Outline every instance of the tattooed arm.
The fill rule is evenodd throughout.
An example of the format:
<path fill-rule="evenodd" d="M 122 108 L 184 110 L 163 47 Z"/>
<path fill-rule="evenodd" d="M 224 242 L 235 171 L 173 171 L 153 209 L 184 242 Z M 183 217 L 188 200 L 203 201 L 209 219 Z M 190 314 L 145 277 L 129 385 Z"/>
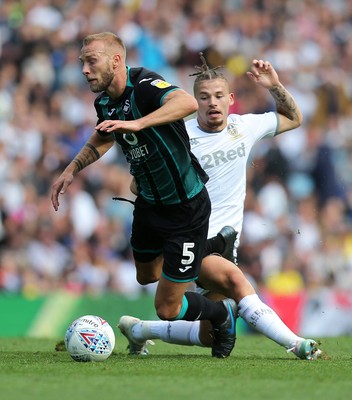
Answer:
<path fill-rule="evenodd" d="M 284 86 L 280 83 L 278 75 L 275 70 L 268 61 L 258 60 L 253 60 L 251 72 L 247 72 L 247 76 L 254 82 L 269 90 L 275 102 L 279 120 L 278 125 L 277 134 L 296 128 L 302 124 L 302 114 L 297 104 L 291 95 Z"/>
<path fill-rule="evenodd" d="M 296 128 L 301 125 L 302 121 L 302 115 L 300 110 L 297 104 L 289 92 L 285 88 L 282 84 L 273 87 L 269 90 L 276 103 L 276 107 L 279 121 L 278 125 L 277 134 Z"/>
<path fill-rule="evenodd" d="M 114 139 L 111 137 L 103 137 L 95 131 L 87 142 L 54 183 L 51 189 L 51 201 L 54 208 L 57 211 L 59 207 L 59 203 L 58 198 L 60 194 L 64 194 L 76 175 L 84 168 L 96 161 L 106 153 L 114 144 Z"/>

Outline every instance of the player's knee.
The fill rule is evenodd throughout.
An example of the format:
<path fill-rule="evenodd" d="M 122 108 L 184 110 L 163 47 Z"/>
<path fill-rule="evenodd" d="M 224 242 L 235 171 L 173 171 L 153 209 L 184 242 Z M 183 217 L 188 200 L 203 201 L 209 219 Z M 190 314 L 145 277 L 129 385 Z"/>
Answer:
<path fill-rule="evenodd" d="M 156 306 L 156 313 L 158 317 L 162 320 L 174 320 L 177 316 L 179 313 L 179 307 L 171 307 L 166 305 Z"/>
<path fill-rule="evenodd" d="M 149 274 L 141 273 L 137 272 L 136 278 L 137 282 L 141 285 L 146 285 L 157 282 L 158 281 L 160 277 L 155 274 Z"/>
<path fill-rule="evenodd" d="M 136 279 L 138 283 L 142 285 L 146 285 L 157 282 L 160 278 L 161 274 L 161 268 L 159 264 L 159 263 L 154 262 L 150 263 L 144 263 L 136 262 Z"/>

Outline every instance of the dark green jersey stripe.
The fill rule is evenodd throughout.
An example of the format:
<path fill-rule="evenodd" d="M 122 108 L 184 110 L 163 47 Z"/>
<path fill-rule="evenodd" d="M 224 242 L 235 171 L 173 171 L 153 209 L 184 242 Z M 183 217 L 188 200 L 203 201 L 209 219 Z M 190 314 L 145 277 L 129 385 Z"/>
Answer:
<path fill-rule="evenodd" d="M 190 150 L 188 135 L 183 120 L 169 124 L 148 128 L 139 132 L 122 134 L 118 133 L 114 134 L 115 140 L 121 147 L 130 165 L 131 174 L 135 177 L 139 193 L 146 201 L 157 204 L 176 204 L 191 198 L 202 190 L 207 177 Z M 170 91 L 179 89 L 167 83 L 158 75 L 143 68 L 127 68 L 128 76 L 126 88 L 122 96 L 118 99 L 112 99 L 105 93 L 100 95 L 95 102 L 99 122 L 106 119 L 134 120 L 149 114 L 159 108 L 164 98 Z"/>
<path fill-rule="evenodd" d="M 177 154 L 177 149 L 175 146 L 172 150 L 161 134 L 162 130 L 158 131 L 158 127 L 154 127 L 144 130 L 145 134 L 152 143 L 153 141 L 164 162 L 164 167 L 165 181 L 171 179 L 175 181 L 175 186 L 179 199 L 180 200 L 188 196 L 183 184 L 182 173 L 179 162 L 176 159 L 174 155 Z M 133 114 L 136 119 L 141 118 L 142 116 L 134 100 L 134 96 L 132 93 L 131 102 L 134 106 L 132 109 Z M 157 198 L 161 198 L 162 194 L 159 193 L 160 187 L 156 187 L 154 183 L 151 185 L 152 189 L 156 190 L 155 194 Z M 150 179 L 153 179 L 153 171 L 149 170 L 144 170 Z M 169 124 L 174 132 L 174 137 L 178 137 L 177 131 L 173 128 L 173 124 Z M 151 129 L 152 133 L 148 133 Z"/>

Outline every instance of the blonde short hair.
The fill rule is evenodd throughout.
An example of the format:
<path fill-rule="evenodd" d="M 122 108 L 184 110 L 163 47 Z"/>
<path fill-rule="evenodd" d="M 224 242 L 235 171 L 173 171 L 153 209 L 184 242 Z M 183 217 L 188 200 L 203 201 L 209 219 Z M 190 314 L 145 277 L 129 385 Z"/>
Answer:
<path fill-rule="evenodd" d="M 122 39 L 118 37 L 118 36 L 111 32 L 100 32 L 102 33 L 93 34 L 86 36 L 83 40 L 83 46 L 89 45 L 91 43 L 95 41 L 101 41 L 105 42 L 107 52 L 109 52 L 109 49 L 115 50 L 119 49 L 120 50 L 120 54 L 123 58 L 125 61 L 126 57 L 126 47 Z"/>

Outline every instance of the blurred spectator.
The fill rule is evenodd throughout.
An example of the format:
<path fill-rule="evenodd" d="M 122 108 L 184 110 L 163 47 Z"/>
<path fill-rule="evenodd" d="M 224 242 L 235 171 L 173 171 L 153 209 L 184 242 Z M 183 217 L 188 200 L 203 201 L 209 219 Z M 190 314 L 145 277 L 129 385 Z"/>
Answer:
<path fill-rule="evenodd" d="M 132 208 L 128 202 L 113 201 L 112 197 L 134 198 L 129 190 L 130 177 L 124 157 L 117 148 L 105 155 L 94 170 L 88 169 L 62 199 L 62 209 L 55 214 L 48 201 L 48 192 L 56 174 L 72 158 L 88 137 L 96 121 L 92 94 L 86 87 L 78 58 L 82 37 L 98 31 L 110 30 L 120 35 L 127 44 L 130 65 L 148 65 L 188 91 L 192 91 L 193 79 L 188 76 L 200 62 L 198 52 L 203 51 L 211 66 L 225 65 L 236 97 L 233 112 L 265 112 L 273 109 L 272 101 L 266 92 L 253 87 L 244 74 L 253 58 L 269 59 L 302 109 L 304 121 L 301 127 L 273 141 L 258 143 L 248 167 L 248 187 L 243 230 L 239 254 L 243 269 L 257 286 L 290 291 L 306 288 L 337 287 L 347 290 L 352 287 L 352 139 L 352 77 L 350 73 L 352 58 L 352 0 L 327 1 L 215 0 L 120 0 L 47 0 L 19 1 L 5 0 L 0 3 L 0 279 L 0 290 L 35 295 L 60 287 L 81 292 L 100 293 L 109 289 L 135 297 L 142 290 L 135 283 L 129 240 Z"/>

